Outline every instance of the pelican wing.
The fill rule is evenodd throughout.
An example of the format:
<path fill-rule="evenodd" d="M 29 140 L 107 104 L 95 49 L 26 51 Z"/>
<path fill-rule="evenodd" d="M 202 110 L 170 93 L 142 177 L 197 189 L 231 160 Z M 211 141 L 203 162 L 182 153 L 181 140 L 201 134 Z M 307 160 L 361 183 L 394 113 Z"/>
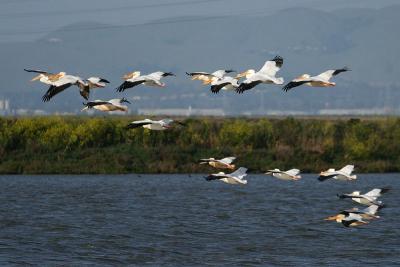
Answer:
<path fill-rule="evenodd" d="M 354 169 L 354 165 L 346 165 L 346 166 L 339 170 L 341 172 L 347 175 L 351 175 L 351 173 L 352 173 Z"/>
<path fill-rule="evenodd" d="M 378 189 L 380 188 L 376 188 L 364 194 L 366 196 L 376 198 L 381 196 L 381 194 L 385 193 L 390 190 L 388 188 Z"/>
<path fill-rule="evenodd" d="M 282 89 L 282 90 L 286 92 L 292 89 L 293 88 L 297 87 L 306 83 L 310 82 L 312 80 L 305 80 L 301 81 L 292 81 L 285 85 Z"/>
<path fill-rule="evenodd" d="M 143 79 L 139 79 L 141 80 L 131 81 L 126 81 L 121 84 L 116 90 L 119 92 L 122 92 L 126 90 L 127 89 L 134 87 L 143 83 L 147 80 Z"/>
<path fill-rule="evenodd" d="M 275 77 L 276 73 L 279 71 L 283 64 L 283 58 L 279 56 L 276 56 L 274 59 L 266 61 L 264 65 L 258 72 L 272 77 Z"/>
<path fill-rule="evenodd" d="M 84 104 L 86 106 L 90 108 L 95 107 L 93 106 L 104 105 L 110 104 L 109 102 L 105 101 L 101 101 L 95 100 L 97 101 L 90 101 Z"/>
<path fill-rule="evenodd" d="M 128 129 L 137 128 L 142 126 L 151 124 L 154 122 L 148 121 L 135 121 L 133 122 L 132 122 L 125 127 Z"/>
<path fill-rule="evenodd" d="M 299 174 L 300 172 L 300 170 L 298 169 L 292 169 L 285 172 L 288 173 L 286 174 L 293 176 L 295 176 Z"/>
<path fill-rule="evenodd" d="M 374 204 L 360 211 L 362 213 L 373 215 L 374 215 L 378 212 L 377 211 L 382 207 Z"/>
<path fill-rule="evenodd" d="M 42 74 L 53 74 L 51 73 L 46 71 L 38 70 L 28 69 L 24 69 L 24 71 L 29 72 L 37 73 Z"/>
<path fill-rule="evenodd" d="M 243 167 L 241 167 L 234 172 L 230 174 L 229 175 L 233 177 L 235 177 L 239 179 L 245 178 L 244 177 L 248 174 L 246 173 L 248 169 Z"/>
<path fill-rule="evenodd" d="M 212 85 L 210 89 L 212 93 L 216 94 L 219 93 L 220 90 L 227 85 L 232 84 L 229 82 L 224 82 L 226 83 L 221 83 L 216 85 Z"/>
<path fill-rule="evenodd" d="M 236 92 L 240 94 L 244 92 L 245 91 L 249 90 L 253 88 L 263 82 L 260 80 L 256 80 L 247 82 L 246 81 L 242 82 L 236 90 Z"/>
<path fill-rule="evenodd" d="M 346 67 L 343 67 L 345 68 L 330 70 L 328 70 L 316 76 L 315 78 L 319 78 L 324 81 L 328 81 L 333 77 L 331 76 L 335 76 L 343 72 L 349 71 L 350 70 Z"/>
<path fill-rule="evenodd" d="M 52 97 L 63 91 L 73 85 L 71 84 L 73 83 L 67 83 L 59 86 L 51 85 L 50 87 L 42 98 L 42 99 L 44 102 L 48 102 Z"/>
<path fill-rule="evenodd" d="M 235 157 L 228 157 L 224 158 L 218 161 L 225 164 L 230 164 L 237 158 Z"/>

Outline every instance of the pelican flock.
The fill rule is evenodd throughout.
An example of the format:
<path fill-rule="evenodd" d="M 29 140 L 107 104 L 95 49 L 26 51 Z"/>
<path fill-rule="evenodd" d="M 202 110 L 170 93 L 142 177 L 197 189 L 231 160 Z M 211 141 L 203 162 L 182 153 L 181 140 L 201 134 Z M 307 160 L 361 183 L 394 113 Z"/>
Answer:
<path fill-rule="evenodd" d="M 211 72 L 185 72 L 193 80 L 198 80 L 210 87 L 211 94 L 217 94 L 221 91 L 234 91 L 241 94 L 261 84 L 284 85 L 284 77 L 277 77 L 277 74 L 283 66 L 284 59 L 278 55 L 271 59 L 266 61 L 259 70 L 249 69 L 239 73 L 235 76 L 227 76 L 235 70 L 227 69 L 222 69 Z M 77 87 L 81 96 L 87 100 L 82 111 L 91 109 L 95 109 L 104 112 L 120 111 L 127 112 L 129 108 L 124 103 L 131 104 L 126 97 L 104 100 L 97 100 L 89 101 L 91 89 L 106 87 L 110 82 L 102 77 L 90 77 L 84 80 L 79 76 L 67 74 L 63 71 L 54 73 L 35 69 L 23 69 L 27 72 L 37 74 L 30 81 L 38 81 L 49 87 L 42 99 L 47 102 L 62 91 L 73 86 Z M 364 194 L 359 191 L 355 191 L 349 194 L 337 194 L 340 199 L 350 198 L 358 204 L 369 206 L 363 209 L 355 208 L 341 211 L 335 215 L 324 219 L 328 221 L 335 221 L 349 227 L 359 226 L 368 224 L 370 220 L 381 218 L 377 213 L 384 205 L 378 198 L 390 189 L 384 188 L 376 188 Z M 162 79 L 169 76 L 176 76 L 171 72 L 158 71 L 143 75 L 140 71 L 133 71 L 122 76 L 123 82 L 116 88 L 117 92 L 122 93 L 129 89 L 140 85 L 165 88 L 166 86 Z M 336 69 L 331 69 L 315 76 L 304 74 L 292 80 L 281 88 L 286 92 L 296 87 L 303 85 L 314 87 L 332 87 L 337 85 L 330 80 L 341 73 L 350 71 L 347 67 Z M 146 119 L 131 122 L 125 127 L 129 129 L 144 128 L 148 130 L 163 131 L 173 128 L 177 125 L 186 126 L 184 122 L 166 118 L 159 120 Z M 242 167 L 231 173 L 218 172 L 204 177 L 207 181 L 219 180 L 225 183 L 235 185 L 246 185 L 248 181 L 244 179 L 247 175 L 248 168 Z M 353 181 L 357 179 L 357 175 L 352 175 L 355 165 L 347 165 L 339 170 L 331 168 L 319 174 L 318 181 L 331 180 Z M 214 168 L 234 170 L 236 157 L 231 156 L 220 159 L 210 158 L 200 159 L 200 164 L 206 164 Z M 294 169 L 283 171 L 279 169 L 270 169 L 265 173 L 281 180 L 296 181 L 301 179 L 300 170 Z"/>

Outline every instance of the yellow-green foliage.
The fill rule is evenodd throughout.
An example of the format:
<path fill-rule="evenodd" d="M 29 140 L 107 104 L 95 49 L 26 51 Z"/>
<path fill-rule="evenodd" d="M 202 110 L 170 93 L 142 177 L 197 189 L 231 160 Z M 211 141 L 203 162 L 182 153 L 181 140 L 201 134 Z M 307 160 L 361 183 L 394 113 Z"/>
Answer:
<path fill-rule="evenodd" d="M 400 171 L 400 120 L 395 118 L 334 120 L 322 119 L 297 119 L 293 118 L 281 119 L 208 118 L 186 119 L 186 127 L 178 126 L 174 129 L 160 132 L 147 130 L 142 128 L 129 130 L 124 127 L 131 121 L 139 118 L 125 117 L 69 117 L 56 116 L 52 117 L 17 118 L 0 118 L 0 173 L 116 173 L 139 172 L 209 172 L 208 167 L 197 163 L 201 157 L 214 157 L 237 156 L 236 166 L 245 166 L 259 172 L 275 167 L 282 169 L 296 167 L 306 171 L 316 172 L 329 167 L 339 168 L 346 164 L 355 164 L 359 171 Z"/>

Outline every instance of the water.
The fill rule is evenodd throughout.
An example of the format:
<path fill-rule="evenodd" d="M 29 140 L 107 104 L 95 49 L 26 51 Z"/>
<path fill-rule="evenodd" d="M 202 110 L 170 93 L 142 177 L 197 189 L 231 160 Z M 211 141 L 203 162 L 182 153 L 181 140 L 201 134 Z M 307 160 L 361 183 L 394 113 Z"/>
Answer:
<path fill-rule="evenodd" d="M 271 177 L 259 175 L 248 175 L 249 184 L 245 186 L 228 185 L 218 181 L 207 182 L 199 175 L 189 175 L 57 176 L 0 176 L 0 266 L 50 265 L 65 266 L 124 266 L 128 265 L 147 266 L 316 266 L 400 266 L 400 213 L 398 208 L 400 180 L 400 174 L 360 175 L 356 182 L 327 181 L 322 183 L 317 181 L 315 175 L 304 175 L 302 180 L 295 182 L 281 181 Z M 350 200 L 338 200 L 336 193 L 347 193 L 357 189 L 364 191 L 381 186 L 389 186 L 393 189 L 381 198 L 388 206 L 380 212 L 382 217 L 361 228 L 346 228 L 340 224 L 324 221 L 324 217 L 334 215 L 337 211 L 355 206 Z"/>

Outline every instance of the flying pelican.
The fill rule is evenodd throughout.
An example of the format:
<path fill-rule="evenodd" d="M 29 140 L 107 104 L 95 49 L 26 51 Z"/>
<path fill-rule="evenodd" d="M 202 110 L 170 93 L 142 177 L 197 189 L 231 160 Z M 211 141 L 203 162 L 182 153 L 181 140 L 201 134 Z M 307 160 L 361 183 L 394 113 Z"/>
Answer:
<path fill-rule="evenodd" d="M 184 123 L 170 119 L 164 119 L 157 121 L 155 121 L 148 119 L 138 121 L 134 121 L 128 124 L 126 128 L 129 129 L 137 128 L 142 126 L 143 128 L 147 128 L 147 129 L 160 131 L 172 128 L 173 123 L 176 123 L 183 126 L 187 126 Z"/>
<path fill-rule="evenodd" d="M 52 83 L 57 81 L 61 78 L 65 76 L 67 74 L 64 72 L 60 72 L 56 74 L 51 73 L 46 71 L 29 69 L 24 69 L 24 71 L 29 72 L 37 73 L 39 74 L 30 80 L 33 81 L 39 80 L 39 81 L 48 85 L 52 85 Z"/>
<path fill-rule="evenodd" d="M 327 170 L 328 171 L 322 171 L 318 179 L 320 181 L 324 181 L 331 178 L 339 180 L 347 181 L 354 180 L 358 177 L 355 175 L 351 175 L 354 169 L 354 165 L 347 165 L 341 169 L 337 171 L 334 171 L 336 170 L 332 168 Z"/>
<path fill-rule="evenodd" d="M 200 80 L 202 81 L 204 85 L 210 84 L 212 80 L 212 78 L 216 78 L 220 79 L 224 77 L 227 73 L 231 73 L 236 71 L 233 70 L 218 70 L 212 73 L 202 72 L 192 72 L 190 73 L 186 72 L 186 74 L 192 77 L 192 80 Z"/>
<path fill-rule="evenodd" d="M 97 77 L 91 77 L 85 80 L 84 79 L 84 83 L 79 83 L 78 85 L 80 88 L 80 93 L 87 101 L 88 99 L 90 94 L 90 90 L 96 88 L 104 88 L 109 81 L 103 78 Z"/>
<path fill-rule="evenodd" d="M 348 216 L 351 214 L 350 213 L 359 215 L 363 219 L 369 220 L 370 219 L 375 219 L 380 218 L 380 217 L 376 215 L 376 214 L 381 207 L 377 205 L 372 205 L 364 209 L 360 210 L 358 208 L 354 208 L 349 210 L 344 210 L 339 213 L 339 214 L 325 218 L 325 220 L 340 220 L 344 216 Z"/>
<path fill-rule="evenodd" d="M 118 92 L 122 92 L 127 89 L 134 87 L 141 84 L 149 86 L 152 86 L 165 87 L 165 83 L 160 82 L 161 78 L 169 76 L 175 76 L 173 73 L 169 72 L 165 72 L 157 71 L 159 72 L 154 72 L 146 75 L 140 76 L 140 72 L 133 72 L 129 74 L 124 75 L 123 78 L 125 80 L 117 89 Z"/>
<path fill-rule="evenodd" d="M 311 76 L 308 74 L 304 74 L 294 79 L 283 87 L 283 90 L 287 92 L 288 91 L 293 88 L 299 86 L 303 84 L 313 87 L 331 87 L 336 85 L 336 83 L 334 82 L 329 82 L 332 77 L 337 75 L 343 72 L 346 72 L 350 70 L 346 67 L 344 67 L 340 69 L 328 70 L 316 76 Z"/>
<path fill-rule="evenodd" d="M 247 184 L 247 180 L 242 179 L 246 176 L 247 176 L 247 168 L 241 167 L 239 169 L 234 172 L 229 174 L 225 174 L 224 172 L 220 172 L 216 174 L 211 174 L 205 177 L 204 178 L 208 181 L 216 180 L 220 180 L 226 183 L 231 184 Z"/>
<path fill-rule="evenodd" d="M 98 110 L 107 112 L 112 111 L 124 111 L 124 112 L 128 111 L 128 107 L 126 105 L 122 105 L 123 102 L 131 104 L 130 103 L 126 98 L 123 98 L 119 99 L 112 99 L 108 101 L 97 100 L 88 102 L 87 103 L 83 103 L 85 107 L 82 110 L 82 111 L 93 108 Z"/>
<path fill-rule="evenodd" d="M 200 161 L 203 161 L 199 164 L 208 164 L 213 167 L 215 168 L 228 169 L 234 169 L 235 167 L 235 165 L 231 163 L 237 158 L 235 157 L 225 157 L 227 158 L 219 159 L 212 158 L 204 159 L 200 159 Z"/>
<path fill-rule="evenodd" d="M 301 179 L 301 176 L 297 174 L 301 173 L 299 172 L 301 171 L 297 169 L 293 169 L 286 171 L 282 171 L 278 169 L 272 169 L 274 170 L 269 170 L 264 174 L 270 175 L 279 179 L 284 180 L 297 180 Z"/>
<path fill-rule="evenodd" d="M 349 213 L 343 214 L 341 213 L 335 216 L 329 217 L 324 220 L 334 220 L 339 223 L 341 223 L 346 227 L 351 227 L 363 225 L 368 224 L 368 222 L 363 220 L 363 218 L 360 214 L 352 213 L 351 212 Z"/>
<path fill-rule="evenodd" d="M 377 198 L 388 191 L 390 190 L 388 188 L 384 188 L 380 189 L 376 188 L 364 194 L 361 194 L 360 191 L 355 191 L 350 194 L 346 194 L 338 195 L 338 197 L 342 199 L 345 198 L 350 198 L 354 201 L 361 204 L 369 206 L 372 205 L 383 206 L 383 202 L 382 201 L 378 201 Z"/>
<path fill-rule="evenodd" d="M 73 85 L 79 86 L 81 95 L 87 100 L 86 94 L 83 91 L 83 87 L 87 85 L 86 84 L 80 77 L 71 75 L 65 75 L 56 81 L 52 83 L 50 87 L 42 98 L 43 101 L 45 102 L 49 101 L 52 97 Z"/>
<path fill-rule="evenodd" d="M 239 87 L 238 80 L 235 78 L 229 76 L 225 76 L 221 78 L 219 78 L 213 77 L 211 80 L 211 92 L 215 94 L 219 93 L 220 90 L 234 90 Z"/>
<path fill-rule="evenodd" d="M 236 90 L 237 93 L 242 93 L 247 90 L 249 90 L 261 83 L 270 84 L 276 84 L 280 85 L 284 83 L 284 79 L 281 77 L 276 77 L 276 73 L 279 71 L 283 64 L 283 57 L 277 56 L 271 60 L 266 61 L 263 67 L 257 72 L 253 69 L 248 70 L 237 75 L 236 78 L 247 77 L 240 85 Z"/>

